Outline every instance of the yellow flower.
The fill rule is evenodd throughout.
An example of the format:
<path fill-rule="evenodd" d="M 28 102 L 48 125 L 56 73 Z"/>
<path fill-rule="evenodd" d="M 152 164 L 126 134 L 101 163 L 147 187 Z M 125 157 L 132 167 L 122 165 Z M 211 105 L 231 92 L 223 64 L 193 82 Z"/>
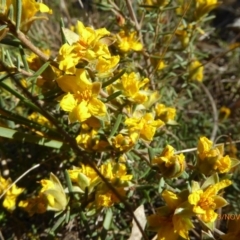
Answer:
<path fill-rule="evenodd" d="M 127 169 L 125 164 L 123 163 L 116 163 L 112 161 L 110 161 L 100 166 L 100 171 L 104 177 L 106 177 L 111 183 L 122 197 L 126 196 L 126 191 L 125 186 L 126 188 L 129 184 L 133 176 L 127 174 Z M 118 197 L 104 184 L 106 183 L 101 183 L 103 184 L 98 185 L 98 187 L 95 200 L 97 207 L 109 207 L 113 205 L 114 203 L 118 203 L 119 201 Z"/>
<path fill-rule="evenodd" d="M 136 143 L 138 139 L 139 135 L 137 133 L 133 133 L 129 135 L 131 136 L 121 135 L 123 134 L 118 134 L 117 136 L 113 137 L 112 142 L 113 147 L 117 150 L 121 152 L 126 152 L 130 150 Z"/>
<path fill-rule="evenodd" d="M 39 70 L 39 69 L 44 63 L 45 62 L 40 59 L 42 58 L 38 58 L 40 57 L 35 54 L 36 53 L 31 52 L 29 56 L 27 58 L 28 63 L 30 68 L 35 71 Z M 41 51 L 45 54 L 45 55 L 50 56 L 50 50 L 48 49 L 44 50 Z"/>
<path fill-rule="evenodd" d="M 100 135 L 98 135 L 98 131 L 94 129 L 90 130 L 86 129 L 85 131 L 84 128 L 76 138 L 76 140 L 79 146 L 88 151 L 104 151 L 110 146 L 106 139 L 104 140 L 100 138 Z"/>
<path fill-rule="evenodd" d="M 154 118 L 152 114 L 150 113 L 146 113 L 143 117 L 137 118 L 136 117 L 132 118 L 128 118 L 125 120 L 125 124 L 129 129 L 130 133 L 135 132 L 139 133 L 140 138 L 141 138 L 147 141 L 151 141 L 157 129 L 158 128 L 164 126 L 164 122 L 158 119 L 159 120 L 154 120 Z"/>
<path fill-rule="evenodd" d="M 158 238 L 156 239 L 166 240 L 168 239 L 175 240 L 179 239 L 179 235 L 180 236 L 185 239 L 189 239 L 188 231 L 194 227 L 190 219 L 191 216 L 189 215 L 178 213 L 178 208 L 181 208 L 181 204 L 185 203 L 185 198 L 182 198 L 178 195 L 172 192 L 173 191 L 163 190 L 162 196 L 166 203 L 166 206 L 161 207 L 156 210 L 156 214 L 151 215 L 147 218 L 150 229 L 158 232 Z"/>
<path fill-rule="evenodd" d="M 80 55 L 79 57 L 75 51 L 75 46 L 70 46 L 70 45 L 66 43 L 60 48 L 59 52 L 59 56 L 58 54 L 57 60 L 59 61 L 59 69 L 63 71 L 67 74 L 71 74 L 75 73 L 76 69 L 75 67 L 80 60 Z"/>
<path fill-rule="evenodd" d="M 180 16 L 182 16 L 185 12 L 186 11 L 189 4 L 187 1 L 183 0 L 177 0 L 178 8 L 176 8 L 176 14 Z"/>
<path fill-rule="evenodd" d="M 188 202 L 192 205 L 193 205 L 193 212 L 203 221 L 207 223 L 215 221 L 217 217 L 217 213 L 214 212 L 214 210 L 222 207 L 226 205 L 227 201 L 223 198 L 219 196 L 217 196 L 217 193 L 222 189 L 232 184 L 230 180 L 223 180 L 213 185 L 211 185 L 205 190 L 200 189 L 198 183 L 195 183 L 195 185 L 192 192 L 189 196 L 188 198 Z"/>
<path fill-rule="evenodd" d="M 215 162 L 215 164 L 214 169 L 218 171 L 220 173 L 226 173 L 230 171 L 231 167 L 231 160 L 229 156 L 227 155 L 223 157 L 222 157 Z"/>
<path fill-rule="evenodd" d="M 165 68 L 166 66 L 165 62 L 162 60 L 160 60 L 157 65 L 157 70 L 161 70 Z"/>
<path fill-rule="evenodd" d="M 213 145 L 213 142 L 207 138 L 205 137 L 200 137 L 199 141 L 198 142 L 197 151 L 198 149 L 198 155 L 201 160 L 205 160 L 204 159 L 206 155 L 211 149 Z"/>
<path fill-rule="evenodd" d="M 85 188 L 87 187 L 89 192 L 92 192 L 97 184 L 100 182 L 100 178 L 99 177 L 93 169 L 89 166 L 82 164 L 80 168 L 74 167 L 72 170 L 68 170 L 69 175 L 72 182 L 77 184 L 81 193 L 83 193 L 85 192 Z"/>
<path fill-rule="evenodd" d="M 0 176 L 0 196 L 4 191 L 4 190 L 8 188 L 8 187 L 11 183 L 11 180 L 10 179 L 6 179 Z"/>
<path fill-rule="evenodd" d="M 116 197 L 114 193 L 113 193 L 108 189 L 105 187 L 104 186 L 101 190 L 97 191 L 95 198 L 95 203 L 96 201 L 97 208 L 102 207 L 110 207 L 114 204 L 119 202 L 120 200 Z M 124 197 L 126 193 L 126 191 L 122 188 L 118 188 L 120 187 L 116 188 L 116 189 L 121 196 Z"/>
<path fill-rule="evenodd" d="M 143 3 L 144 4 L 152 6 L 164 7 L 169 4 L 170 0 L 144 0 Z"/>
<path fill-rule="evenodd" d="M 140 104 L 148 104 L 156 94 L 156 92 L 151 92 L 153 91 L 148 90 L 147 84 L 149 83 L 149 79 L 145 77 L 142 81 L 139 74 L 134 72 L 130 72 L 132 73 L 124 73 L 119 80 L 118 80 L 107 88 L 107 90 L 110 95 L 119 90 L 122 92 L 121 99 L 116 99 L 121 102 L 122 97 L 123 98 L 135 103 Z"/>
<path fill-rule="evenodd" d="M 78 21 L 76 27 L 76 32 L 79 34 L 80 38 L 79 40 L 82 45 L 85 46 L 93 46 L 93 47 L 98 43 L 100 39 L 106 36 L 110 35 L 110 33 L 106 28 L 102 28 L 94 30 L 93 28 L 89 27 L 85 27 L 82 22 Z"/>
<path fill-rule="evenodd" d="M 208 13 L 212 10 L 217 7 L 219 3 L 218 2 L 217 0 L 195 0 L 195 15 L 197 20 L 199 19 L 203 16 Z"/>
<path fill-rule="evenodd" d="M 156 114 L 157 118 L 161 119 L 162 121 L 166 123 L 170 120 L 174 120 L 176 113 L 176 109 L 171 107 L 167 107 L 163 104 L 157 104 L 155 107 Z"/>
<path fill-rule="evenodd" d="M 35 16 L 38 12 L 45 13 L 52 13 L 52 10 L 49 9 L 48 6 L 42 3 L 39 3 L 34 0 L 22 0 L 22 6 L 21 25 L 21 29 L 22 31 L 27 32 L 33 22 L 34 21 L 38 19 L 39 18 Z M 8 15 L 9 8 L 11 4 L 13 6 L 13 10 L 14 14 L 17 10 L 16 3 L 16 1 L 11 0 L 7 0 L 6 2 L 6 6 L 4 14 Z M 14 21 L 16 21 L 15 18 Z"/>
<path fill-rule="evenodd" d="M 132 50 L 137 51 L 141 51 L 143 49 L 143 45 L 139 42 L 136 39 L 136 32 L 126 33 L 125 31 L 121 31 L 117 34 L 118 44 L 118 48 L 123 52 L 128 52 Z"/>
<path fill-rule="evenodd" d="M 14 183 L 9 190 L 5 193 L 4 197 L 3 206 L 10 212 L 14 210 L 16 206 L 16 202 L 18 195 L 20 195 L 24 190 L 24 188 L 18 188 Z M 0 194 L 1 194 L 11 185 L 11 181 L 12 180 L 8 179 L 7 180 L 0 176 Z"/>
<path fill-rule="evenodd" d="M 113 183 L 116 182 L 120 182 L 129 181 L 132 179 L 132 175 L 128 175 L 127 173 L 127 169 L 125 164 L 121 163 L 117 163 L 110 161 L 106 163 L 102 165 L 101 164 L 100 170 L 101 172 L 107 179 Z"/>
<path fill-rule="evenodd" d="M 193 29 L 194 29 L 192 24 L 188 24 L 187 26 L 183 25 L 180 25 L 176 31 L 175 33 L 177 38 L 180 40 L 183 50 L 184 49 L 188 46 L 192 35 Z"/>
<path fill-rule="evenodd" d="M 48 119 L 36 112 L 33 112 L 32 114 L 28 116 L 28 119 L 38 123 L 43 126 L 51 127 L 51 124 Z"/>
<path fill-rule="evenodd" d="M 40 193 L 45 195 L 48 201 L 48 203 L 47 210 L 60 211 L 64 210 L 66 208 L 67 204 L 67 198 L 63 188 L 59 180 L 55 175 L 51 173 L 50 175 L 50 179 L 49 180 L 45 179 L 41 180 L 40 182 L 42 186 Z"/>
<path fill-rule="evenodd" d="M 74 182 L 78 182 L 78 174 L 81 173 L 85 175 L 89 178 L 90 182 L 91 182 L 95 181 L 98 177 L 98 176 L 94 170 L 89 166 L 83 164 L 82 163 L 81 168 L 75 168 L 72 170 L 68 170 L 69 175 L 72 181 Z"/>
<path fill-rule="evenodd" d="M 219 118 L 222 120 L 229 118 L 230 114 L 231 114 L 231 110 L 228 108 L 224 106 L 220 108 L 219 114 L 220 114 Z"/>
<path fill-rule="evenodd" d="M 141 81 L 140 80 L 140 76 L 137 74 L 133 72 L 129 74 L 125 73 L 121 78 L 120 81 L 122 85 L 123 92 L 123 96 L 124 95 L 130 99 L 128 100 L 130 100 L 137 103 L 142 103 L 146 102 L 148 98 L 146 93 L 145 92 L 140 90 L 140 88 L 144 87 L 149 81 L 149 80 L 150 79 L 146 78 Z"/>
<path fill-rule="evenodd" d="M 173 178 L 177 177 L 182 174 L 185 169 L 186 165 L 185 161 L 185 157 L 183 154 L 179 154 L 179 155 L 174 154 L 174 148 L 172 147 L 173 146 L 167 145 L 163 151 L 160 156 L 155 157 L 152 162 L 153 164 L 157 164 L 157 165 L 159 168 L 164 177 L 169 178 Z"/>
<path fill-rule="evenodd" d="M 116 67 L 119 62 L 120 58 L 119 56 L 114 56 L 108 55 L 110 56 L 101 56 L 99 57 L 96 65 L 96 69 L 98 73 L 97 75 L 100 77 L 108 77 L 110 73 L 114 71 Z"/>
<path fill-rule="evenodd" d="M 37 196 L 32 198 L 28 198 L 27 200 L 21 201 L 19 202 L 18 206 L 22 208 L 31 216 L 35 214 L 35 213 L 40 214 L 45 213 L 47 211 L 48 201 L 45 195 L 43 194 L 41 194 Z"/>
<path fill-rule="evenodd" d="M 91 83 L 88 79 L 86 73 L 84 69 L 77 69 L 75 76 L 69 76 L 65 75 L 57 79 L 57 82 L 59 86 L 63 91 L 68 92 L 62 99 L 60 102 L 60 107 L 65 111 L 70 112 L 69 117 L 70 122 L 74 122 L 77 121 L 82 122 L 93 116 L 97 117 L 101 117 L 105 116 L 107 111 L 106 107 L 104 103 L 97 99 L 97 97 L 100 91 L 101 84 L 98 82 Z"/>
<path fill-rule="evenodd" d="M 78 35 L 70 30 L 68 30 L 68 34 L 76 34 L 76 40 L 68 44 L 68 43 L 65 44 L 60 48 L 59 53 L 57 60 L 59 63 L 59 68 L 67 74 L 74 74 L 76 71 L 76 65 L 79 63 L 84 66 L 88 64 L 88 67 L 93 71 L 98 71 L 100 76 L 108 76 L 116 67 L 120 59 L 119 56 L 112 56 L 108 48 L 108 45 L 103 43 L 102 38 L 111 34 L 104 28 L 95 30 L 92 28 L 83 26 L 83 23 L 78 21 L 76 27 L 76 31 Z M 67 40 L 70 37 L 66 36 Z"/>
<path fill-rule="evenodd" d="M 198 142 L 198 162 L 197 166 L 198 168 L 203 174 L 208 175 L 212 174 L 215 170 L 216 171 L 220 173 L 225 173 L 229 172 L 232 167 L 232 161 L 228 155 L 224 156 L 224 149 L 223 145 L 221 145 L 214 147 L 212 141 L 211 141 L 205 137 L 201 137 Z"/>
<path fill-rule="evenodd" d="M 4 198 L 3 205 L 8 211 L 13 211 L 15 209 L 16 205 L 16 200 L 19 194 L 20 195 L 24 190 L 24 188 L 19 188 L 14 184 L 6 193 Z"/>
<path fill-rule="evenodd" d="M 192 62 L 191 61 L 189 68 L 189 78 L 190 82 L 192 80 L 201 82 L 203 81 L 204 73 L 203 75 L 204 68 L 200 62 L 196 60 Z"/>

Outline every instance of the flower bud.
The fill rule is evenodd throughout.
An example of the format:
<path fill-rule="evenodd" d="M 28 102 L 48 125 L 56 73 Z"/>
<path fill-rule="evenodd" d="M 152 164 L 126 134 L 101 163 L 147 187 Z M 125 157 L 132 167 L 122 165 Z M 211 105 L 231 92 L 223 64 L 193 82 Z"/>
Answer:
<path fill-rule="evenodd" d="M 155 157 L 153 160 L 153 164 L 157 164 L 158 168 L 165 178 L 173 178 L 177 177 L 181 175 L 185 169 L 186 166 L 185 161 L 185 157 L 183 154 L 179 154 L 179 155 L 174 154 L 173 149 L 169 144 L 163 151 L 161 155 L 159 157 Z"/>

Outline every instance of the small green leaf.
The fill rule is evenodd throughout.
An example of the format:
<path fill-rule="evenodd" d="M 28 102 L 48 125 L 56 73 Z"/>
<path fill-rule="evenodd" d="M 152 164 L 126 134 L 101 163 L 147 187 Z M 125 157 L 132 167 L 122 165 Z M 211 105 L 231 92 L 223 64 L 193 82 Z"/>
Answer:
<path fill-rule="evenodd" d="M 22 11 L 22 1 L 20 0 L 16 0 L 16 32 L 18 32 L 20 28 L 21 23 Z"/>
<path fill-rule="evenodd" d="M 67 170 L 65 170 L 64 173 L 65 173 L 65 177 L 68 189 L 69 193 L 72 193 L 73 192 L 73 188 L 71 180 L 69 174 Z"/>
<path fill-rule="evenodd" d="M 109 209 L 111 208 L 107 209 L 105 217 L 103 224 L 104 229 L 109 230 L 111 225 L 113 213 L 111 209 Z"/>
<path fill-rule="evenodd" d="M 8 14 L 8 20 L 9 18 L 11 22 L 14 22 L 14 16 L 13 18 L 14 11 L 12 3 L 9 7 Z"/>
<path fill-rule="evenodd" d="M 107 81 L 102 83 L 102 88 L 104 88 L 109 85 L 116 81 L 117 80 L 125 73 L 125 69 L 123 70 L 114 76 L 114 77 Z"/>
<path fill-rule="evenodd" d="M 7 27 L 9 25 L 1 25 L 0 27 L 0 31 L 1 31 Z"/>
<path fill-rule="evenodd" d="M 29 72 L 30 71 L 29 68 L 28 63 L 26 57 L 26 55 L 22 46 L 23 45 L 19 45 L 19 49 L 21 57 L 25 70 Z"/>
<path fill-rule="evenodd" d="M 231 160 L 231 168 L 236 167 L 240 162 L 240 160 L 234 158 L 230 158 Z"/>
<path fill-rule="evenodd" d="M 85 188 L 89 186 L 90 185 L 90 181 L 88 177 L 82 173 L 78 173 L 78 180 L 77 182 L 83 193 L 85 192 Z"/>
<path fill-rule="evenodd" d="M 112 94 L 113 95 L 108 96 L 105 102 L 108 102 L 116 98 L 122 94 L 122 91 L 117 91 Z"/>
<path fill-rule="evenodd" d="M 60 149 L 58 148 L 66 147 L 63 142 L 46 138 L 39 136 L 32 135 L 23 133 L 18 131 L 3 127 L 0 127 L 0 136 L 3 137 L 15 140 L 19 140 L 22 142 L 29 142 L 44 146 L 54 148 Z"/>
<path fill-rule="evenodd" d="M 159 182 L 158 187 L 158 193 L 160 193 L 161 194 L 164 189 L 165 183 L 165 181 L 163 177 L 162 177 Z"/>
<path fill-rule="evenodd" d="M 123 115 L 121 114 L 120 113 L 117 117 L 116 121 L 109 136 L 110 137 L 114 136 L 118 129 L 122 121 L 122 119 Z"/>
<path fill-rule="evenodd" d="M 50 64 L 50 62 L 46 62 L 46 63 L 42 65 L 40 69 L 36 72 L 35 71 L 34 75 L 28 78 L 29 81 L 34 80 L 42 74 L 47 68 Z"/>
<path fill-rule="evenodd" d="M 213 185 L 219 182 L 219 178 L 217 173 L 214 174 L 207 178 L 201 187 L 201 189 L 206 189 L 208 186 Z"/>
<path fill-rule="evenodd" d="M 149 147 L 148 149 L 148 153 L 150 161 L 151 163 L 153 159 L 155 154 L 154 155 L 154 151 L 153 148 Z"/>
<path fill-rule="evenodd" d="M 66 217 L 64 213 L 57 221 L 54 225 L 49 232 L 49 234 L 53 234 L 51 235 L 55 236 L 55 233 L 54 233 L 58 228 L 59 227 L 64 223 Z"/>
<path fill-rule="evenodd" d="M 208 233 L 203 230 L 202 231 L 202 240 L 215 240 L 214 236 L 212 235 L 210 231 Z"/>

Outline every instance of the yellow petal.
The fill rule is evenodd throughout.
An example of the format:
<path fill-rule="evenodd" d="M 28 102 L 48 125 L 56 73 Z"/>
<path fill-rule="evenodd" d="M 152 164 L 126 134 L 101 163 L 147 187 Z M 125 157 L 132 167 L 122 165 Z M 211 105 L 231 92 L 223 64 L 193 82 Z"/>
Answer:
<path fill-rule="evenodd" d="M 60 107 L 65 111 L 70 112 L 76 107 L 77 103 L 77 102 L 74 97 L 71 93 L 68 93 L 68 94 L 64 96 L 60 102 Z"/>
<path fill-rule="evenodd" d="M 45 12 L 51 14 L 52 14 L 52 10 L 51 9 L 50 10 L 48 6 L 42 3 L 39 3 L 39 8 L 40 12 L 45 13 Z"/>
<path fill-rule="evenodd" d="M 92 114 L 90 115 L 97 116 L 105 116 L 107 111 L 105 104 L 96 98 L 92 98 L 89 102 L 88 106 L 89 112 Z"/>
<path fill-rule="evenodd" d="M 86 101 L 82 101 L 75 109 L 74 107 L 74 111 L 71 114 L 71 118 L 69 115 L 70 120 L 73 119 L 75 119 L 79 121 L 79 122 L 83 122 L 87 120 L 87 119 L 91 117 L 91 113 L 90 112 Z"/>
<path fill-rule="evenodd" d="M 190 204 L 195 205 L 198 203 L 201 198 L 201 194 L 204 192 L 201 190 L 197 190 L 199 191 L 196 191 L 189 195 L 188 200 Z"/>

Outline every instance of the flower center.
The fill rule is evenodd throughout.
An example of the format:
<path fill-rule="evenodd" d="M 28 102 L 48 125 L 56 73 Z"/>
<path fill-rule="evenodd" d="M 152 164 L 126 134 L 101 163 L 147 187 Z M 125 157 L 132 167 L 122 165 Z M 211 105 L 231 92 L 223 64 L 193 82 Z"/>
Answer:
<path fill-rule="evenodd" d="M 91 98 L 92 94 L 92 91 L 90 89 L 86 89 L 88 90 L 85 90 L 81 92 L 78 91 L 76 95 L 78 95 L 76 97 L 79 101 L 83 101 L 83 100 L 87 101 Z"/>
<path fill-rule="evenodd" d="M 213 209 L 215 208 L 215 204 L 213 198 L 211 197 L 207 198 L 202 198 L 199 203 L 200 207 L 205 210 L 210 208 Z"/>

